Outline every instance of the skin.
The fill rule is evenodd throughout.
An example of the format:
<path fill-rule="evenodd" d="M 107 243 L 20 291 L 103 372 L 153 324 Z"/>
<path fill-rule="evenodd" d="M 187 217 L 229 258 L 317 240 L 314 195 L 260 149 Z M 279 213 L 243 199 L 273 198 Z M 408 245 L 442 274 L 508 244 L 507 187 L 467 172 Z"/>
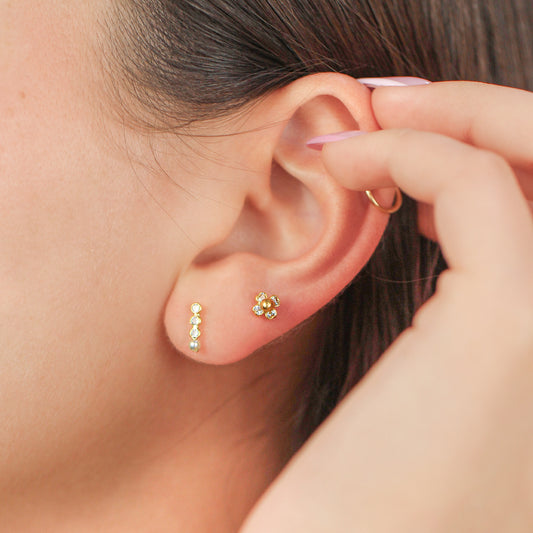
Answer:
<path fill-rule="evenodd" d="M 310 154 L 304 141 L 312 136 L 356 126 L 376 129 L 368 90 L 350 78 L 334 75 L 307 78 L 277 93 L 246 114 L 199 126 L 187 137 L 146 132 L 125 125 L 106 89 L 108 81 L 101 70 L 100 22 L 105 19 L 106 1 L 0 1 L 0 355 L 0 522 L 8 531 L 126 531 L 235 532 L 257 499 L 288 460 L 291 412 L 299 406 L 295 396 L 319 334 L 320 315 L 275 346 L 263 347 L 313 315 L 351 280 L 376 247 L 387 222 L 359 193 L 350 193 L 326 175 L 318 154 Z M 271 323 L 250 313 L 258 291 L 276 292 L 281 299 L 280 318 Z M 203 304 L 202 349 L 196 355 L 188 350 L 190 305 L 197 300 Z"/>
<path fill-rule="evenodd" d="M 421 227 L 430 229 L 441 245 L 450 268 L 440 277 L 436 294 L 417 312 L 412 327 L 403 333 L 290 464 L 251 515 L 242 533 L 348 531 L 397 532 L 498 531 L 527 533 L 533 529 L 533 427 L 531 414 L 533 405 L 533 222 L 530 191 L 533 178 L 533 93 L 471 82 L 445 82 L 423 87 L 375 90 L 372 100 L 377 119 L 386 130 L 326 145 L 322 153 L 327 170 L 347 187 L 396 185 L 430 209 L 421 213 Z M 433 221 L 430 226 L 424 218 L 430 212 Z M 449 109 L 437 104 L 444 101 L 451 102 Z"/>
<path fill-rule="evenodd" d="M 153 170 L 156 166 L 150 145 L 169 147 L 166 141 L 124 131 L 101 105 L 103 78 L 98 71 L 97 44 L 92 38 L 103 3 L 75 1 L 0 1 L 0 9 L 0 337 L 0 419 L 0 522 L 5 530 L 20 531 L 212 531 L 215 523 L 224 531 L 234 531 L 249 508 L 285 461 L 287 443 L 270 419 L 265 405 L 274 409 L 293 394 L 275 374 L 290 375 L 296 358 L 265 359 L 264 355 L 233 369 L 199 365 L 178 353 L 166 334 L 161 316 L 180 270 L 192 255 L 191 239 L 201 242 L 201 235 L 180 230 L 190 216 L 183 204 L 191 199 Z M 186 159 L 174 141 L 171 167 Z M 174 180 L 182 179 L 186 171 L 172 168 Z M 280 387 L 280 393 L 265 402 L 266 393 Z M 190 156 L 186 164 L 193 166 L 203 158 Z M 205 499 L 214 503 L 205 512 Z M 230 192 L 224 201 L 234 202 Z M 182 217 L 175 216 L 181 205 Z"/>
<path fill-rule="evenodd" d="M 370 91 L 355 80 L 338 74 L 308 76 L 273 94 L 245 113 L 194 127 L 189 137 L 142 131 L 124 124 L 106 88 L 98 30 L 107 2 L 0 0 L 0 365 L 0 522 L 8 531 L 41 532 L 129 531 L 234 532 L 288 459 L 287 412 L 297 407 L 299 378 L 311 360 L 320 326 L 320 314 L 295 332 L 293 328 L 312 317 L 357 274 L 378 244 L 389 218 L 371 207 L 360 191 L 393 185 L 379 172 L 358 172 L 350 182 L 304 145 L 310 137 L 348 129 L 378 130 L 385 116 L 374 116 Z M 272 324 L 251 314 L 254 296 L 263 289 L 281 296 L 280 316 Z M 202 349 L 196 355 L 188 350 L 190 304 L 196 300 L 203 304 Z M 322 458 L 338 452 L 334 442 L 319 451 Z M 392 199 L 391 190 L 376 193 L 383 204 Z M 364 164 L 371 170 L 377 163 L 369 157 Z"/>

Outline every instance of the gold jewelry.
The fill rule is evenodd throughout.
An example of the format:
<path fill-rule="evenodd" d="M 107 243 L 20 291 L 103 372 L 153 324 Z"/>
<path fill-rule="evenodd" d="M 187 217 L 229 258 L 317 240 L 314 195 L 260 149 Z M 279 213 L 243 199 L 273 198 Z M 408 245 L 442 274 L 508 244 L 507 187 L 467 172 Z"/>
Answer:
<path fill-rule="evenodd" d="M 280 305 L 280 301 L 278 297 L 274 295 L 269 296 L 264 292 L 260 292 L 255 299 L 257 303 L 251 310 L 258 316 L 264 316 L 266 319 L 271 320 L 275 318 L 278 314 L 277 309 Z"/>
<path fill-rule="evenodd" d="M 393 205 L 389 208 L 386 208 L 380 205 L 375 198 L 372 190 L 366 190 L 365 192 L 367 196 L 373 205 L 379 210 L 384 213 L 388 214 L 392 214 L 396 212 L 401 208 L 403 201 L 403 197 L 400 189 L 397 186 L 395 189 L 395 196 Z"/>
<path fill-rule="evenodd" d="M 189 323 L 193 326 L 189 333 L 191 340 L 189 345 L 190 349 L 194 352 L 198 352 L 200 348 L 200 343 L 198 340 L 201 334 L 199 326 L 202 322 L 200 315 L 201 310 L 202 312 L 202 306 L 198 303 L 193 303 L 191 306 L 191 311 L 193 315 L 190 320 Z"/>

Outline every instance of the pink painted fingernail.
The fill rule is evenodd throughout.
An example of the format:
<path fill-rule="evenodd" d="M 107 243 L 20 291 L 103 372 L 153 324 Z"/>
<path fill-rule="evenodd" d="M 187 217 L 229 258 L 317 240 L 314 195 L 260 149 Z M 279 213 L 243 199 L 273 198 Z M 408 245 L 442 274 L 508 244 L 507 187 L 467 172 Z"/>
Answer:
<path fill-rule="evenodd" d="M 361 135 L 362 135 L 368 132 L 360 130 L 353 130 L 351 131 L 347 131 L 330 134 L 316 137 L 309 140 L 306 144 L 309 148 L 319 151 L 323 148 L 323 144 L 342 140 Z"/>
<path fill-rule="evenodd" d="M 427 85 L 431 83 L 431 82 L 422 78 L 414 77 L 408 77 L 394 76 L 396 77 L 372 78 L 359 78 L 358 81 L 363 84 L 370 88 L 383 87 L 403 87 L 408 86 Z"/>

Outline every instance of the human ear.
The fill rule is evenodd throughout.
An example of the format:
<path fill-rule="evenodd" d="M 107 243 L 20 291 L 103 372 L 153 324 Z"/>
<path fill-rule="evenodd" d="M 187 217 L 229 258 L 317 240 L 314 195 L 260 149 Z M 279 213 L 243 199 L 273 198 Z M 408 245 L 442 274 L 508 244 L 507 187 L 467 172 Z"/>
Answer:
<path fill-rule="evenodd" d="M 351 77 L 335 73 L 321 73 L 302 78 L 258 101 L 247 112 L 245 129 L 227 140 L 224 149 L 227 161 L 242 160 L 242 154 L 255 150 L 256 158 L 249 162 L 251 179 L 240 178 L 243 200 L 234 219 L 219 223 L 227 225 L 216 244 L 207 239 L 190 263 L 181 271 L 165 308 L 165 325 L 168 337 L 178 350 L 199 361 L 214 364 L 228 364 L 242 359 L 266 344 L 286 334 L 334 298 L 362 269 L 379 243 L 389 218 L 370 205 L 364 193 L 345 189 L 326 172 L 319 153 L 306 147 L 309 138 L 340 131 L 359 129 L 369 131 L 380 129 L 373 115 L 369 89 Z M 271 320 L 253 313 L 257 295 L 263 291 L 280 299 L 276 317 Z M 189 349 L 192 312 L 189 307 L 195 302 L 202 304 L 200 348 L 197 352 Z"/>

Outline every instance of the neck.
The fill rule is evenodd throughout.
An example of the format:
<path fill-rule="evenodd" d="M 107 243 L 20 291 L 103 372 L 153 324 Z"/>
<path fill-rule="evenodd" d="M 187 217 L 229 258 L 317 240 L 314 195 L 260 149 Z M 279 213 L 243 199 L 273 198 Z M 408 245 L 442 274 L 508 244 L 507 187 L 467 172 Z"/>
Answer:
<path fill-rule="evenodd" d="M 240 364 L 223 367 L 199 365 L 182 358 L 177 366 L 175 353 L 170 354 L 160 371 L 161 379 L 150 398 L 144 398 L 149 409 L 140 416 L 132 416 L 129 425 L 120 424 L 120 431 L 115 427 L 110 436 L 93 436 L 92 442 L 45 473 L 34 477 L 30 483 L 6 490 L 9 500 L 1 495 L 0 520 L 7 530 L 29 533 L 44 531 L 85 533 L 97 531 L 120 532 L 170 531 L 184 533 L 235 533 L 254 504 L 288 460 L 291 451 L 290 432 L 283 420 L 288 420 L 286 405 L 294 405 L 294 382 L 300 359 L 278 349 L 275 354 L 265 352 L 257 354 Z"/>

